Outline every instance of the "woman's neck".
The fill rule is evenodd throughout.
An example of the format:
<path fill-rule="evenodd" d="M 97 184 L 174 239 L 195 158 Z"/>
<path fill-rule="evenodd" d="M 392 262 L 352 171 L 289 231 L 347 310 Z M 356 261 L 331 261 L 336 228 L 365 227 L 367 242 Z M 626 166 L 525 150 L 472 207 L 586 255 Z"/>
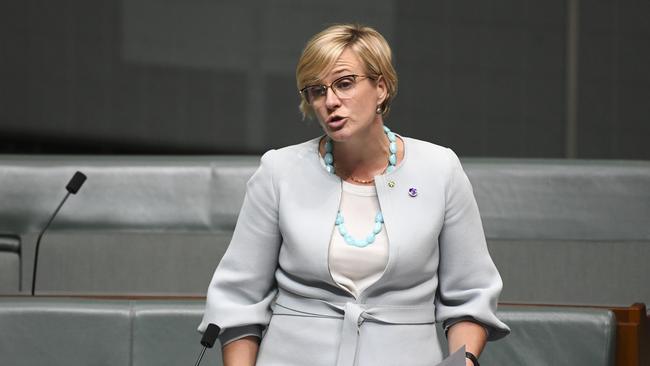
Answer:
<path fill-rule="evenodd" d="M 376 161 L 380 160 L 385 161 L 388 153 L 388 140 L 382 128 L 381 124 L 374 124 L 369 129 L 367 133 L 360 134 L 346 141 L 338 142 L 334 142 L 334 154 L 337 161 L 347 166 L 364 165 L 372 164 Z"/>
<path fill-rule="evenodd" d="M 334 142 L 334 149 L 335 167 L 339 175 L 344 179 L 359 182 L 359 180 L 365 181 L 369 181 L 373 179 L 375 175 L 381 174 L 387 166 L 389 153 L 389 143 L 380 120 L 371 125 L 366 133 L 361 133 L 351 139 L 341 142 Z"/>

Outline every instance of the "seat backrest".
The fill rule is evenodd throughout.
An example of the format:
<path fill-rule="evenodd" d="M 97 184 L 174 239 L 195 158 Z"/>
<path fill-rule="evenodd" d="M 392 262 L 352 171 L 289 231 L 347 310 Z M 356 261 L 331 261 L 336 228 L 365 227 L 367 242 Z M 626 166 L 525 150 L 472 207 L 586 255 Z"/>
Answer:
<path fill-rule="evenodd" d="M 483 358 L 485 365 L 585 365 L 597 366 L 614 365 L 616 341 L 616 320 L 614 314 L 606 309 L 571 308 L 565 307 L 509 307 L 503 306 L 499 312 L 499 317 L 505 322 L 511 326 L 512 333 L 501 342 L 497 342 L 491 345 Z"/>
<path fill-rule="evenodd" d="M 4 365 L 90 365 L 94 364 L 111 365 L 182 365 L 194 362 L 200 351 L 200 336 L 196 331 L 204 309 L 204 300 L 110 300 L 26 297 L 0 297 L 0 353 Z M 616 339 L 616 321 L 612 312 L 606 309 L 550 306 L 500 306 L 498 316 L 511 327 L 512 333 L 504 339 L 489 343 L 481 357 L 481 364 L 485 366 L 537 366 L 558 365 L 587 366 L 614 366 Z M 207 353 L 204 365 L 222 365 L 219 343 Z M 439 337 L 444 343 L 444 334 Z"/>
<path fill-rule="evenodd" d="M 524 365 L 529 366 L 552 366 L 561 365 L 584 366 L 611 366 L 615 364 L 616 340 L 616 317 L 609 309 L 577 307 L 553 306 L 525 306 L 501 305 L 498 311 L 498 317 L 511 327 L 511 334 L 500 340 L 488 344 L 480 358 L 482 366 Z M 444 336 L 439 328 L 440 338 L 444 340 Z"/>
<path fill-rule="evenodd" d="M 13 293 L 20 278 L 23 293 L 30 293 L 36 236 L 64 194 L 64 185 L 76 170 L 83 170 L 89 177 L 79 193 L 68 201 L 43 239 L 40 255 L 36 294 L 167 295 L 203 295 L 213 271 L 227 247 L 245 191 L 246 182 L 259 164 L 258 156 L 173 156 L 157 157 L 135 156 L 0 156 L 0 235 L 13 235 L 20 239 L 20 252 L 0 252 L 0 293 Z M 525 159 L 463 159 L 463 166 L 472 183 L 481 214 L 490 252 L 503 278 L 504 288 L 500 300 L 504 302 L 611 305 L 627 306 L 636 302 L 650 303 L 650 288 L 646 282 L 650 275 L 650 195 L 650 162 Z"/>
<path fill-rule="evenodd" d="M 48 365 L 52 366 L 89 365 L 100 364 L 110 366 L 118 366 L 129 365 L 131 342 L 129 335 L 131 327 L 131 316 L 129 302 L 95 301 L 60 299 L 0 298 L 0 363 L 4 365 Z"/>
<path fill-rule="evenodd" d="M 0 364 L 20 366 L 26 365 L 71 366 L 104 365 L 108 366 L 189 365 L 194 363 L 201 350 L 200 335 L 196 330 L 204 310 L 204 300 L 162 301 L 106 300 L 58 298 L 0 297 Z M 218 345 L 206 354 L 203 365 L 221 365 L 221 353 Z"/>
<path fill-rule="evenodd" d="M 16 236 L 10 236 L 0 235 L 0 294 L 17 294 L 20 289 L 19 278 L 20 280 L 20 238 Z"/>

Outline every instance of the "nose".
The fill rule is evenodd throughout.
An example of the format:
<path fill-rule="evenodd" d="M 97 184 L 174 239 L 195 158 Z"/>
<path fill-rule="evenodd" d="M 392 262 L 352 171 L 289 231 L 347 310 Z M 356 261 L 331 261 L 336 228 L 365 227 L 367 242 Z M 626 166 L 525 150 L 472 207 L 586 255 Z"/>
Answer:
<path fill-rule="evenodd" d="M 325 103 L 326 107 L 330 110 L 332 110 L 340 106 L 341 101 L 335 93 L 333 89 L 331 87 L 327 89 Z"/>

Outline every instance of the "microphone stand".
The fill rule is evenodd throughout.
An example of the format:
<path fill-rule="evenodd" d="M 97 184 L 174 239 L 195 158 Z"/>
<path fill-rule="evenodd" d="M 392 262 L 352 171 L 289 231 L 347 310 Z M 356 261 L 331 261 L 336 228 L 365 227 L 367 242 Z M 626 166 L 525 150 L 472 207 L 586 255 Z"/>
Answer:
<path fill-rule="evenodd" d="M 31 291 L 31 295 L 34 296 L 35 294 L 35 286 L 37 271 L 39 252 L 41 240 L 44 234 L 49 227 L 52 222 L 61 208 L 68 198 L 72 192 L 67 192 L 67 193 L 54 212 L 45 226 L 39 234 L 36 245 L 35 252 L 35 256 L 34 260 L 32 282 Z"/>
<path fill-rule="evenodd" d="M 203 346 L 202 350 L 199 357 L 196 362 L 195 365 L 195 366 L 199 366 L 200 363 L 206 351 L 207 347 L 205 346 Z"/>
<path fill-rule="evenodd" d="M 76 194 L 79 190 L 87 178 L 83 173 L 77 171 L 70 180 L 66 186 L 67 193 L 54 212 L 45 226 L 41 231 L 38 236 L 36 245 L 35 250 L 35 254 L 33 266 L 31 294 L 33 297 L 35 294 L 35 285 L 36 281 L 38 260 L 41 241 L 44 234 L 70 195 L 71 194 Z"/>

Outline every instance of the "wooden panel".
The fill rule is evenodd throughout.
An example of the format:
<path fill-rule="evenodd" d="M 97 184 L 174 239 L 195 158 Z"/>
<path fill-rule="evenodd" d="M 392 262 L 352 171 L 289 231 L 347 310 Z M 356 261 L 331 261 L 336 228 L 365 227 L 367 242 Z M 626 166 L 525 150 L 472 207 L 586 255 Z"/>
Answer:
<path fill-rule="evenodd" d="M 617 343 L 616 366 L 646 366 L 650 365 L 650 321 L 644 304 L 636 303 L 629 307 L 619 307 L 611 308 L 615 313 L 617 320 Z"/>

